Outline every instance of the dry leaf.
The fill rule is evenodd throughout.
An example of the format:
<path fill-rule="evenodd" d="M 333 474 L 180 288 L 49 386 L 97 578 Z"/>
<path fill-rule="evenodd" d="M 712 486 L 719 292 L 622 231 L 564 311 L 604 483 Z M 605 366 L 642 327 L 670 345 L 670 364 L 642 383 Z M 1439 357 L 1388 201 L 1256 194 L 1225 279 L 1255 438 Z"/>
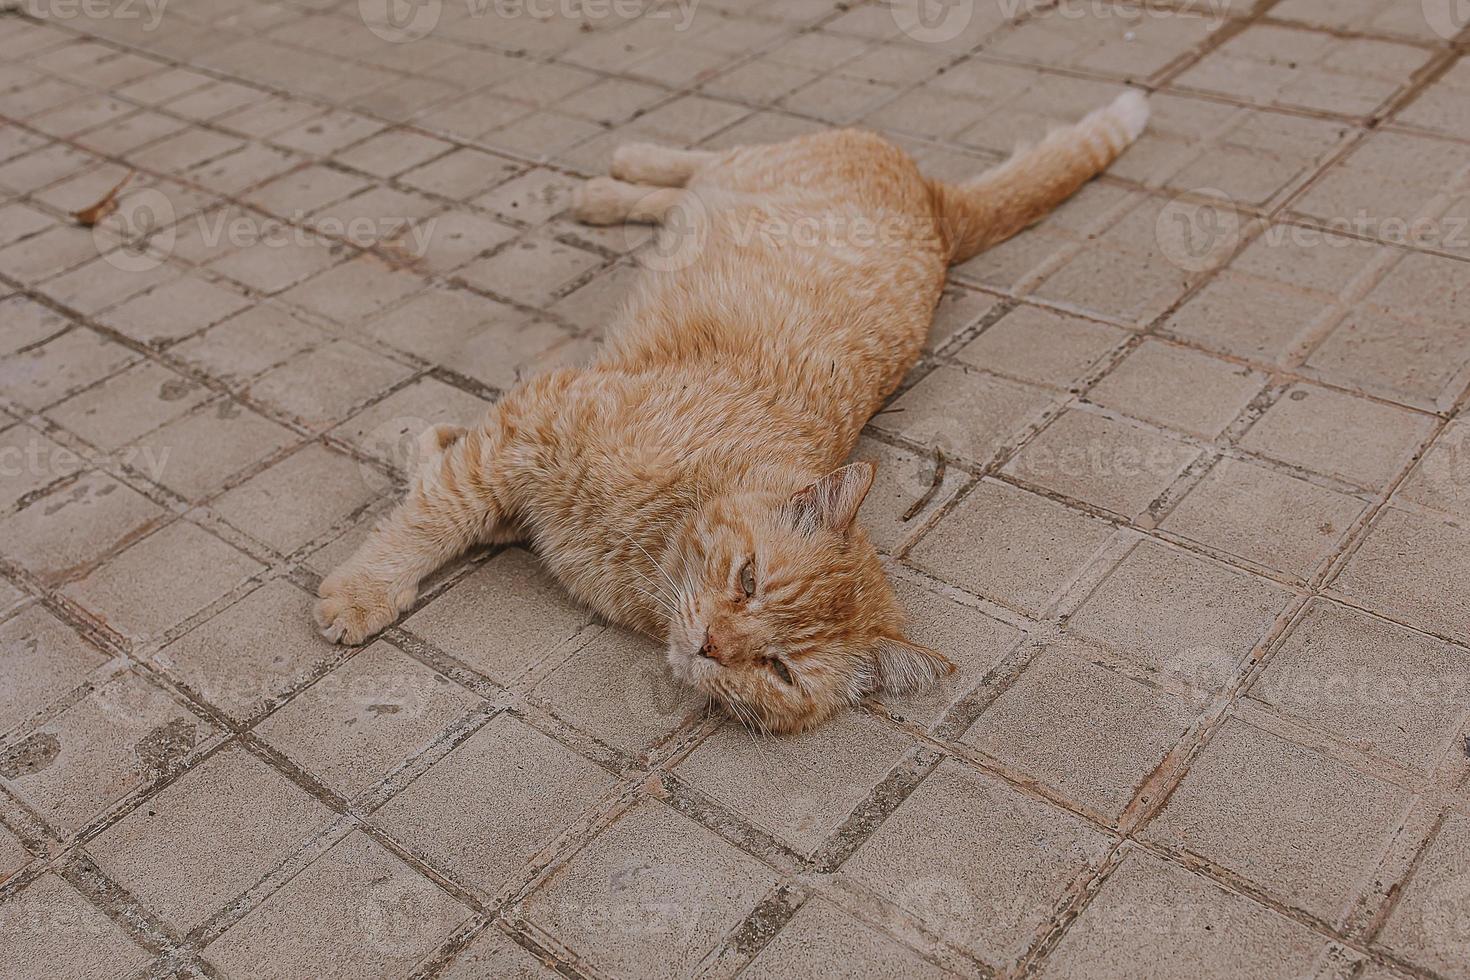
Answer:
<path fill-rule="evenodd" d="M 74 219 L 80 224 L 87 227 L 94 226 L 103 220 L 117 208 L 117 195 L 132 178 L 135 172 L 130 172 L 102 198 L 92 205 L 73 213 Z"/>

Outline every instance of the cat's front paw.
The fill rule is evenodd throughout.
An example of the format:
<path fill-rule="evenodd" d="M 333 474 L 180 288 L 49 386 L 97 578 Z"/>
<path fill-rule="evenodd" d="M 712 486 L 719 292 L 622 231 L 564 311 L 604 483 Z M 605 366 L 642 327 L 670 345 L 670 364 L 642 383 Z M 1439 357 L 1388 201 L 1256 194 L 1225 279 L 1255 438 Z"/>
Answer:
<path fill-rule="evenodd" d="M 324 637 L 335 643 L 355 645 L 392 624 L 413 601 L 413 594 L 395 593 L 390 584 L 363 572 L 339 569 L 324 579 L 318 590 L 319 600 L 314 607 L 314 617 Z"/>

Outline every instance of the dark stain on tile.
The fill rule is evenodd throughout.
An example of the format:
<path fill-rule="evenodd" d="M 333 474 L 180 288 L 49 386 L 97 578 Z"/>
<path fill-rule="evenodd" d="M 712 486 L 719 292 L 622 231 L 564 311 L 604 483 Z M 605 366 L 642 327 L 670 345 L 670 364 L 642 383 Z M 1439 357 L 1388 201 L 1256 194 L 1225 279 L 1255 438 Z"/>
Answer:
<path fill-rule="evenodd" d="M 198 739 L 198 725 L 192 720 L 180 718 L 155 727 L 136 744 L 135 750 L 147 779 L 152 780 L 176 771 L 196 746 Z"/>
<path fill-rule="evenodd" d="M 60 740 L 53 734 L 44 732 L 31 735 L 8 750 L 0 758 L 0 775 L 8 779 L 13 779 L 33 774 L 48 768 L 56 759 L 60 751 Z"/>
<path fill-rule="evenodd" d="M 161 384 L 159 390 L 159 398 L 163 401 L 168 402 L 177 401 L 186 397 L 198 387 L 194 383 L 182 378 L 165 381 Z"/>

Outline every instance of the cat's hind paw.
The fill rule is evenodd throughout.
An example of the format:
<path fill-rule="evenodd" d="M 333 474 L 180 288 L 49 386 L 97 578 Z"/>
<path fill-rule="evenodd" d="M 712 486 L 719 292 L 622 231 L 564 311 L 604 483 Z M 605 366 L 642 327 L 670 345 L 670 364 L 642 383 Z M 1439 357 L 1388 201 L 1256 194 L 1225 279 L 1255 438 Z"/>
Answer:
<path fill-rule="evenodd" d="M 322 635 L 331 642 L 349 645 L 357 645 L 392 624 L 412 602 L 413 595 L 394 595 L 387 584 L 360 573 L 341 575 L 336 571 L 323 581 L 318 591 L 319 600 L 314 606 L 314 617 Z"/>
<path fill-rule="evenodd" d="M 596 177 L 585 182 L 574 191 L 572 211 L 575 218 L 585 224 L 600 226 L 623 223 L 629 220 L 630 213 L 639 196 L 639 191 L 635 186 L 607 177 Z"/>

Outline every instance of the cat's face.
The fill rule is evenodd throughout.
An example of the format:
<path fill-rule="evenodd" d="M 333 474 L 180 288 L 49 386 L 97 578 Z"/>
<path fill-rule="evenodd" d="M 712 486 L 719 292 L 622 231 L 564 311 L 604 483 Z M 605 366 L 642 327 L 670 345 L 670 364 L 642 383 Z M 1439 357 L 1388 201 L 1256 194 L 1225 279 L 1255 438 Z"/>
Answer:
<path fill-rule="evenodd" d="M 732 713 L 753 727 L 779 733 L 801 732 L 877 689 L 905 690 L 920 686 L 954 669 L 942 655 L 904 640 L 900 632 L 902 615 L 871 542 L 852 521 L 874 475 L 871 463 L 856 463 L 838 470 L 784 501 L 763 493 L 722 498 L 702 510 L 691 529 L 675 546 L 673 577 L 679 586 L 668 639 L 668 657 L 677 677 L 727 705 Z"/>

